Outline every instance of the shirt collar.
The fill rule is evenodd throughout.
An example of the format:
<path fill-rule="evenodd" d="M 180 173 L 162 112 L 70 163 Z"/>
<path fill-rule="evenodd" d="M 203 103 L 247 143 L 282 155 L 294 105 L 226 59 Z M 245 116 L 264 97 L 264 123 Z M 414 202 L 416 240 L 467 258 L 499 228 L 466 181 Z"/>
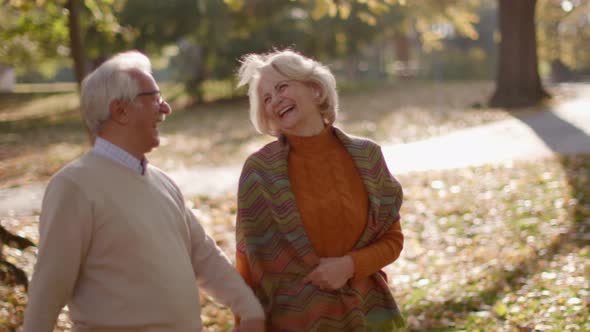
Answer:
<path fill-rule="evenodd" d="M 147 169 L 147 159 L 143 158 L 141 161 L 126 151 L 118 146 L 100 137 L 96 137 L 96 140 L 93 149 L 94 152 L 98 154 L 114 161 L 142 175 L 145 174 L 145 170 Z"/>

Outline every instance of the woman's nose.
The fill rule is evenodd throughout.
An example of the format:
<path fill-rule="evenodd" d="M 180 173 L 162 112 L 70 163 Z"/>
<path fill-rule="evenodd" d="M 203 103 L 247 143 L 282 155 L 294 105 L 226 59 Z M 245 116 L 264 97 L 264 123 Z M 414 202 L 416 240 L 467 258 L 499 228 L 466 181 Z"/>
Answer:
<path fill-rule="evenodd" d="M 280 104 L 280 103 L 282 99 L 278 94 L 274 93 L 271 97 L 271 104 L 272 106 L 276 106 L 276 105 Z"/>

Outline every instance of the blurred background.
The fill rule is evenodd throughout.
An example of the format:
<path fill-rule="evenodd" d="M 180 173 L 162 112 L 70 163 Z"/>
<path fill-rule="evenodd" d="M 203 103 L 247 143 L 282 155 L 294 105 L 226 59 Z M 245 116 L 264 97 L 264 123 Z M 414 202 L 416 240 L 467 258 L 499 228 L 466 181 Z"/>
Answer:
<path fill-rule="evenodd" d="M 432 1 L 378 0 L 222 0 L 3 0 L 0 15 L 0 90 L 18 91 L 22 83 L 76 82 L 112 54 L 126 49 L 139 49 L 154 59 L 157 77 L 161 80 L 182 84 L 182 91 L 193 103 L 235 96 L 234 81 L 237 59 L 246 53 L 261 52 L 289 47 L 328 64 L 339 77 L 342 84 L 347 82 L 416 79 L 439 80 L 494 80 L 497 76 L 500 53 L 497 47 L 501 38 L 500 17 L 507 23 L 506 39 L 513 35 L 523 45 L 536 39 L 535 54 L 527 54 L 522 61 L 532 63 L 538 61 L 539 76 L 548 81 L 580 80 L 590 75 L 590 52 L 586 49 L 590 41 L 589 1 L 575 0 L 503 1 L 505 9 L 501 12 L 497 0 Z M 509 55 L 511 68 L 518 68 L 519 60 Z M 520 34 L 518 24 L 534 27 Z M 517 50 L 520 45 L 508 45 Z M 167 97 L 174 99 L 179 92 Z"/>
<path fill-rule="evenodd" d="M 235 89 L 240 56 L 289 47 L 327 64 L 336 75 L 342 108 L 336 125 L 349 133 L 373 139 L 382 146 L 389 168 L 403 185 L 402 227 L 406 238 L 402 257 L 386 268 L 392 290 L 412 331 L 590 331 L 590 0 L 75 0 L 0 0 L 0 332 L 20 331 L 27 299 L 26 286 L 36 262 L 40 205 L 46 183 L 55 172 L 90 148 L 79 110 L 78 85 L 83 77 L 113 54 L 134 48 L 149 55 L 164 97 L 175 111 L 161 126 L 162 146 L 149 154 L 149 161 L 168 172 L 178 183 L 202 224 L 231 259 L 235 251 L 236 185 L 244 159 L 273 138 L 257 134 L 249 122 L 245 89 Z M 232 313 L 202 293 L 204 331 L 232 331 Z M 67 306 L 57 321 L 55 331 L 71 331 Z"/>

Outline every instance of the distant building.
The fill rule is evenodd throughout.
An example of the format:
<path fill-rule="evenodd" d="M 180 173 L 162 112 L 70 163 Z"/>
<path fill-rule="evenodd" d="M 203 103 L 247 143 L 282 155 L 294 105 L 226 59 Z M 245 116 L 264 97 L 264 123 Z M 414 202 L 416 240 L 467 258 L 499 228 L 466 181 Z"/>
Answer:
<path fill-rule="evenodd" d="M 16 82 L 16 78 L 14 68 L 10 67 L 0 64 L 0 92 L 10 92 L 14 91 L 15 84 Z"/>

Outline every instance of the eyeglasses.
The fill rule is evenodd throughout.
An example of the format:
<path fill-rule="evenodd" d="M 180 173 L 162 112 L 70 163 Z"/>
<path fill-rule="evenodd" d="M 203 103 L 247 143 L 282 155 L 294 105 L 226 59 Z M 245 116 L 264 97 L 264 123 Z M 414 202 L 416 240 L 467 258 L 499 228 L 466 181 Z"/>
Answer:
<path fill-rule="evenodd" d="M 139 93 L 134 97 L 136 98 L 144 96 L 153 96 L 154 98 L 154 102 L 160 105 L 164 102 L 164 100 L 159 90 L 153 90 L 155 91 L 151 91 Z"/>

